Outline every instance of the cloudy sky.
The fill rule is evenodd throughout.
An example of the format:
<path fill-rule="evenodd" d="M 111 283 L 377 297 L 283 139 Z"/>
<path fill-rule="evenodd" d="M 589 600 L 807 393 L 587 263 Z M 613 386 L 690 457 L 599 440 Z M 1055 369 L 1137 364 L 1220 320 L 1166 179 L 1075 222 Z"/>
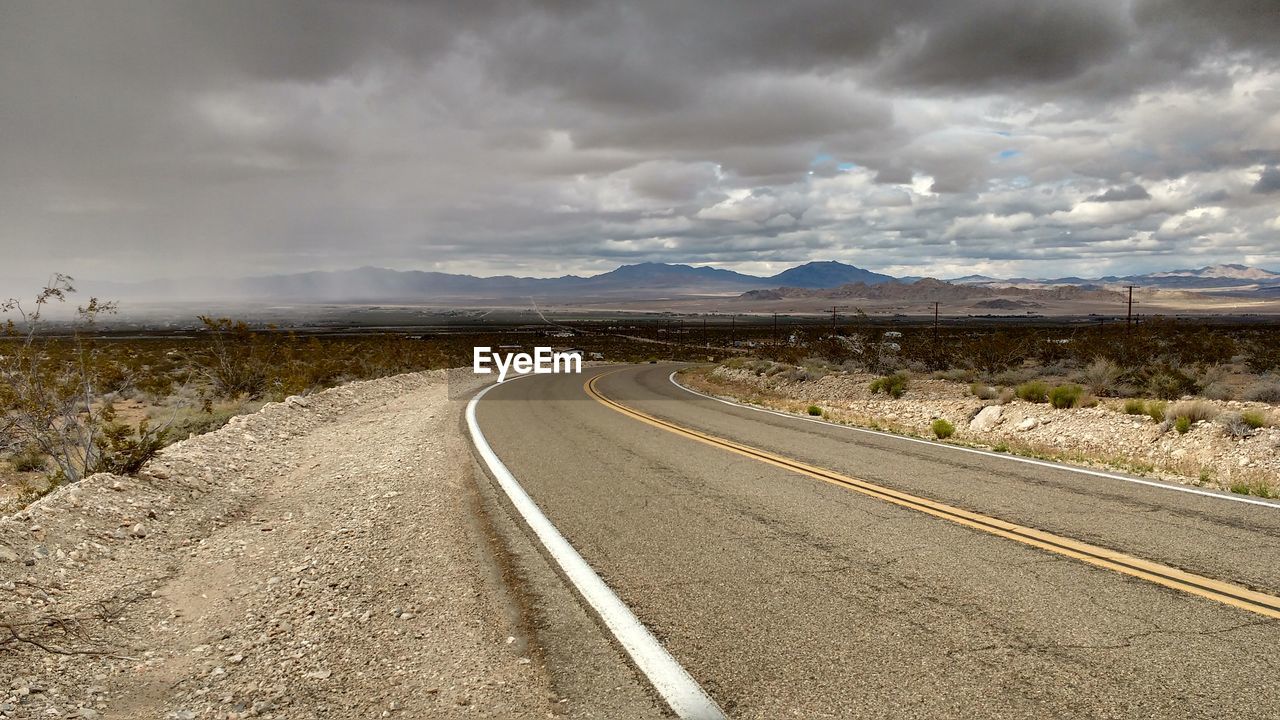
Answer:
<path fill-rule="evenodd" d="M 490 274 L 594 273 L 637 261 L 708 263 L 760 274 L 812 259 L 835 259 L 895 274 L 1090 275 L 1239 262 L 1280 270 L 1280 4 L 1272 0 L 853 0 L 592 2 L 588 0 L 425 2 L 0 0 L 0 276 L 42 275 L 56 269 L 95 278 L 246 274 L 373 265 Z"/>

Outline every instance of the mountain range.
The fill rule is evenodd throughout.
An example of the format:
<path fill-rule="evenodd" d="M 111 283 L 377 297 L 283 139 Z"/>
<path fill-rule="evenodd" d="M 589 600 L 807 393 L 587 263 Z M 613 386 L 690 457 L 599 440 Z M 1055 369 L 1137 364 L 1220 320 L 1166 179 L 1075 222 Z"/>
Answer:
<path fill-rule="evenodd" d="M 366 267 L 343 271 L 315 271 L 224 280 L 190 279 L 129 283 L 85 282 L 81 288 L 84 293 L 119 299 L 234 300 L 278 302 L 391 303 L 542 299 L 655 299 L 684 296 L 734 296 L 755 291 L 773 292 L 776 297 L 799 296 L 804 292 L 856 286 L 855 292 L 866 293 L 879 286 L 896 285 L 919 288 L 919 278 L 900 278 L 833 261 L 809 262 L 770 276 L 756 276 L 713 267 L 658 263 L 625 264 L 611 271 L 588 277 L 573 275 L 550 278 L 505 276 L 483 277 L 448 273 Z M 1128 284 L 1153 288 L 1276 293 L 1280 287 L 1280 273 L 1241 265 L 1226 265 L 1146 274 L 1095 278 L 1066 277 L 1053 279 L 999 278 L 977 275 L 930 282 L 962 287 L 1011 288 L 1044 288 L 1063 286 L 1114 290 Z M 881 288 L 880 294 L 902 293 L 905 289 Z M 935 294 L 942 289 L 931 285 L 928 289 Z"/>
<path fill-rule="evenodd" d="M 1201 290 L 1237 288 L 1242 289 L 1253 289 L 1280 285 L 1280 273 L 1239 264 L 1219 264 L 1195 269 L 1184 269 L 1135 275 L 1117 276 L 1112 275 L 1089 279 L 1078 277 L 1065 277 L 1049 279 L 1015 278 L 1000 279 L 982 275 L 972 275 L 950 279 L 953 284 L 999 286 L 1024 285 L 1044 286 L 1049 285 L 1116 285 L 1131 284 L 1147 288 Z"/>
<path fill-rule="evenodd" d="M 626 264 L 606 273 L 587 277 L 572 275 L 550 278 L 504 276 L 482 277 L 447 273 L 365 267 L 347 271 L 321 271 L 253 277 L 222 281 L 194 279 L 156 281 L 141 283 L 84 283 L 86 291 L 106 297 L 123 298 L 225 299 L 281 301 L 340 302 L 376 302 L 483 299 L 615 297 L 646 298 L 680 295 L 736 295 L 749 289 L 787 286 L 807 288 L 833 287 L 856 282 L 871 284 L 891 282 L 897 278 L 837 262 L 810 262 L 765 278 L 712 267 L 657 263 Z"/>

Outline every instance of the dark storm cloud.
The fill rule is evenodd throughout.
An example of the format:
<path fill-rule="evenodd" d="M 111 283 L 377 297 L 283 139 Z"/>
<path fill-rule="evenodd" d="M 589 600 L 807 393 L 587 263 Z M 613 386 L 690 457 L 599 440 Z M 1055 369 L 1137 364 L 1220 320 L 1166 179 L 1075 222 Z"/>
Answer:
<path fill-rule="evenodd" d="M 11 0 L 0 7 L 0 208 L 7 222 L 1 276 L 59 269 L 121 277 L 290 270 L 370 264 L 481 272 L 598 271 L 627 259 L 735 263 L 748 270 L 810 259 L 840 259 L 902 272 L 1038 274 L 1051 258 L 1055 274 L 1122 269 L 1184 254 L 1280 266 L 1280 223 L 1277 219 L 1280 13 L 1275 2 L 1170 0 L 1002 0 L 707 3 L 686 0 L 489 2 L 174 0 Z"/>
<path fill-rule="evenodd" d="M 1139 200 L 1148 200 L 1152 198 L 1149 193 L 1143 186 L 1136 184 L 1132 184 L 1124 187 L 1111 188 L 1102 193 L 1092 196 L 1087 199 L 1090 202 L 1117 202 Z"/>
<path fill-rule="evenodd" d="M 1252 192 L 1260 194 L 1267 194 L 1280 192 L 1280 168 L 1273 166 L 1269 166 L 1260 175 L 1258 181 L 1252 186 Z"/>

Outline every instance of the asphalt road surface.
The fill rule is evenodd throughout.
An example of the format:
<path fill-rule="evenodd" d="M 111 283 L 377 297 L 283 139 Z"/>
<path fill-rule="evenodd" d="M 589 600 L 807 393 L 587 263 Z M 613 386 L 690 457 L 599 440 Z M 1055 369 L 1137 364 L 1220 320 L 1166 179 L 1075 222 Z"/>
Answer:
<path fill-rule="evenodd" d="M 491 446 L 552 522 L 689 673 L 733 718 L 1280 718 L 1280 619 L 1110 570 L 867 495 L 663 429 L 624 414 L 588 395 L 583 382 L 594 374 L 599 394 L 656 418 L 888 488 L 1273 595 L 1280 592 L 1280 510 L 1171 491 L 863 433 L 737 408 L 686 392 L 668 381 L 674 365 L 644 365 L 522 378 L 495 388 L 477 404 L 477 420 Z"/>

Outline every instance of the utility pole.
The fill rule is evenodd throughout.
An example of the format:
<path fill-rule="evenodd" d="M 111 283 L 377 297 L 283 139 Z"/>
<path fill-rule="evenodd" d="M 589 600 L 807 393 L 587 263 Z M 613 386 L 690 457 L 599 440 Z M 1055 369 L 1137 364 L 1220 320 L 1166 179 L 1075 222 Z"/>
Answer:
<path fill-rule="evenodd" d="M 776 347 L 779 343 L 778 332 L 778 315 L 777 312 L 773 313 L 773 343 Z"/>
<path fill-rule="evenodd" d="M 702 334 L 704 341 L 705 349 L 709 350 L 710 346 L 709 337 L 707 329 L 707 318 L 705 314 L 703 318 L 702 330 Z"/>
<path fill-rule="evenodd" d="M 832 317 L 832 323 L 831 327 L 833 336 L 836 332 L 837 326 L 837 313 L 838 307 L 834 305 L 831 309 Z"/>
<path fill-rule="evenodd" d="M 939 309 L 940 303 L 936 301 L 934 302 L 935 308 L 933 333 L 935 345 L 936 345 L 938 339 L 939 323 Z"/>
<path fill-rule="evenodd" d="M 1131 329 L 1133 316 L 1133 291 L 1136 286 L 1132 285 L 1127 286 L 1128 294 L 1128 305 L 1126 321 L 1126 327 Z"/>
<path fill-rule="evenodd" d="M 731 316 L 731 336 L 730 347 L 736 347 L 736 313 Z"/>

